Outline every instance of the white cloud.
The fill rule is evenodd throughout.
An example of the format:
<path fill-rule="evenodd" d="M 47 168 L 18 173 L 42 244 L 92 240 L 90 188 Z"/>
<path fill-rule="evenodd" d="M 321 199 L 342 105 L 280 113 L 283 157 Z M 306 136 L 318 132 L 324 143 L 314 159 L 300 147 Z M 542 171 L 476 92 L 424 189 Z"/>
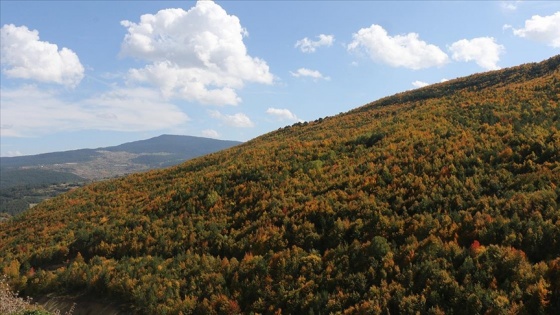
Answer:
<path fill-rule="evenodd" d="M 500 59 L 500 55 L 505 50 L 504 46 L 497 44 L 494 38 L 490 37 L 480 37 L 469 40 L 463 39 L 455 42 L 448 48 L 452 53 L 452 58 L 457 61 L 466 61 L 464 62 L 474 61 L 481 67 L 487 70 L 495 70 L 501 68 L 496 64 Z"/>
<path fill-rule="evenodd" d="M 21 156 L 24 154 L 20 152 L 22 151 L 15 150 L 17 151 L 8 151 L 5 156 L 8 157 L 14 157 Z"/>
<path fill-rule="evenodd" d="M 62 131 L 92 130 L 133 131 L 144 131 L 165 129 L 182 124 L 189 120 L 188 116 L 174 105 L 161 100 L 158 93 L 144 88 L 124 89 L 117 89 L 93 98 L 71 102 L 64 101 L 62 96 L 53 91 L 42 90 L 33 85 L 29 85 L 14 89 L 0 89 L 1 97 L 2 137 L 14 137 L 37 136 Z"/>
<path fill-rule="evenodd" d="M 516 11 L 519 5 L 522 1 L 520 0 L 516 0 L 514 1 L 501 1 L 500 6 L 501 4 L 502 9 L 509 11 Z"/>
<path fill-rule="evenodd" d="M 198 1 L 194 7 L 187 11 L 180 9 L 169 9 L 161 10 L 155 14 L 145 14 L 140 17 L 140 22 L 122 21 L 121 24 L 129 30 L 121 45 L 121 54 L 149 62 L 144 68 L 130 69 L 128 80 L 148 83 L 158 87 L 166 97 L 175 97 L 208 104 L 235 105 L 242 101 L 237 95 L 236 90 L 242 88 L 246 82 L 269 84 L 273 83 L 273 77 L 265 61 L 248 55 L 243 38 L 247 33 L 236 16 L 230 15 L 218 5 L 211 1 Z"/>
<path fill-rule="evenodd" d="M 206 130 L 202 130 L 201 134 L 205 137 L 212 138 L 218 138 L 220 137 L 219 133 L 215 130 L 211 129 L 204 129 Z"/>
<path fill-rule="evenodd" d="M 218 111 L 214 110 L 210 111 L 209 112 L 210 116 L 219 120 L 226 124 L 226 125 L 234 127 L 239 127 L 243 128 L 248 127 L 253 127 L 254 125 L 252 121 L 251 121 L 249 117 L 242 113 L 239 113 L 231 115 L 227 115 L 223 114 Z"/>
<path fill-rule="evenodd" d="M 448 62 L 448 56 L 438 47 L 420 40 L 418 34 L 414 33 L 403 35 L 389 36 L 384 28 L 374 24 L 368 28 L 362 28 L 358 32 L 353 34 L 353 41 L 346 47 L 350 51 L 363 51 L 373 60 L 387 64 L 394 67 L 403 67 L 416 70 L 436 66 L 442 66 Z"/>
<path fill-rule="evenodd" d="M 326 76 L 326 77 L 322 75 L 319 71 L 315 70 L 311 70 L 306 68 L 300 68 L 295 72 L 289 72 L 295 77 L 310 77 L 315 79 L 319 79 L 330 80 L 330 77 Z"/>
<path fill-rule="evenodd" d="M 147 82 L 158 86 L 165 98 L 171 98 L 176 97 L 191 101 L 196 101 L 204 104 L 227 105 L 235 105 L 242 101 L 237 95 L 234 88 L 239 88 L 243 86 L 242 81 L 232 77 L 222 76 L 217 72 L 207 71 L 203 69 L 182 68 L 168 61 L 163 61 L 148 65 L 142 69 L 132 69 L 128 72 L 130 81 Z"/>
<path fill-rule="evenodd" d="M 139 131 L 164 129 L 180 125 L 190 120 L 188 116 L 175 105 L 164 101 L 152 90 L 144 88 L 121 88 L 103 94 L 98 97 L 92 98 L 82 102 L 85 109 L 91 109 L 98 118 L 99 129 L 104 129 L 124 131 Z"/>
<path fill-rule="evenodd" d="M 39 32 L 36 30 L 30 30 L 25 26 L 18 27 L 12 24 L 6 24 L 0 30 L 0 44 L 2 71 L 9 77 L 35 80 L 40 82 L 55 83 L 71 87 L 75 87 L 82 79 L 84 75 L 84 68 L 80 62 L 78 56 L 71 50 L 65 47 L 59 50 L 57 45 L 44 41 L 39 41 Z"/>
<path fill-rule="evenodd" d="M 417 80 L 413 82 L 412 81 L 412 85 L 416 88 L 421 88 L 432 84 L 433 83 L 429 83 L 422 81 Z M 448 81 L 448 79 L 444 78 L 443 78 L 438 82 L 442 83 Z"/>
<path fill-rule="evenodd" d="M 544 16 L 534 15 L 530 19 L 525 21 L 524 27 L 520 29 L 516 29 L 508 25 L 504 25 L 504 28 L 512 28 L 514 35 L 543 43 L 556 48 L 560 48 L 560 11 L 553 14 L 554 15 Z"/>
<path fill-rule="evenodd" d="M 318 47 L 325 46 L 332 46 L 332 45 L 334 41 L 334 35 L 329 35 L 321 34 L 317 36 L 319 39 L 315 41 L 311 40 L 310 39 L 306 37 L 296 42 L 295 47 L 297 48 L 299 47 L 302 52 L 307 53 L 311 53 L 315 52 Z"/>
<path fill-rule="evenodd" d="M 412 85 L 417 88 L 419 88 L 424 87 L 430 85 L 429 83 L 421 81 L 415 80 L 417 81 L 412 82 Z"/>
<path fill-rule="evenodd" d="M 270 115 L 275 116 L 280 120 L 299 121 L 300 121 L 300 119 L 288 109 L 284 109 L 272 108 L 272 107 L 267 109 L 266 113 Z"/>

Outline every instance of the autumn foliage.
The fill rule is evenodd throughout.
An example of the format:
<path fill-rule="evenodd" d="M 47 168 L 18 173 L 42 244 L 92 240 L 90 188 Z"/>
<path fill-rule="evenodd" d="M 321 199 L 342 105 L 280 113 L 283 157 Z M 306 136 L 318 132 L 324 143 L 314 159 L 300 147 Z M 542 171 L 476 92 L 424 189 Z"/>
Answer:
<path fill-rule="evenodd" d="M 190 161 L 179 166 L 92 184 L 44 203 L 0 226 L 0 271 L 8 276 L 13 286 L 29 295 L 48 292 L 86 292 L 127 302 L 131 311 L 143 314 L 235 314 L 239 313 L 332 314 L 560 314 L 560 56 L 546 61 L 467 77 L 388 97 L 340 115 L 286 127 L 230 149 Z"/>

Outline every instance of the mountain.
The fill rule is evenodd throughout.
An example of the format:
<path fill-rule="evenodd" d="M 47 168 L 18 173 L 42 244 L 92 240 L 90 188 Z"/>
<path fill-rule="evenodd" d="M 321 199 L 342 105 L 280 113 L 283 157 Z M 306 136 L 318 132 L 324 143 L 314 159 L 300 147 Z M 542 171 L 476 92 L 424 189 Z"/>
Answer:
<path fill-rule="evenodd" d="M 99 180 L 136 172 L 165 167 L 181 163 L 189 159 L 228 148 L 239 144 L 242 142 L 219 140 L 199 137 L 172 135 L 163 135 L 150 139 L 132 142 L 110 147 L 93 149 L 84 149 L 16 157 L 0 157 L 0 212 L 15 214 L 27 209 L 30 204 L 34 204 L 46 198 L 52 197 L 93 180 Z"/>
<path fill-rule="evenodd" d="M 466 77 L 387 97 L 343 114 L 282 128 L 235 147 L 194 159 L 170 168 L 94 183 L 44 202 L 16 218 L 0 225 L 0 268 L 13 286 L 27 295 L 72 294 L 128 306 L 122 313 L 155 314 L 226 314 L 247 313 L 276 314 L 418 314 L 560 314 L 560 55 L 545 61 Z"/>
<path fill-rule="evenodd" d="M 62 170 L 79 175 L 83 175 L 89 179 L 97 179 L 126 173 L 141 170 L 164 167 L 174 165 L 189 159 L 231 147 L 239 144 L 242 142 L 221 140 L 200 137 L 171 135 L 162 135 L 150 139 L 132 142 L 110 147 L 91 149 L 84 149 L 15 157 L 0 157 L 0 164 L 3 169 L 26 168 L 44 168 Z M 108 162 L 104 160 L 112 160 L 115 164 L 109 173 L 103 166 L 98 165 Z M 91 170 L 81 170 L 87 168 Z M 94 171 L 98 170 L 100 174 Z"/>

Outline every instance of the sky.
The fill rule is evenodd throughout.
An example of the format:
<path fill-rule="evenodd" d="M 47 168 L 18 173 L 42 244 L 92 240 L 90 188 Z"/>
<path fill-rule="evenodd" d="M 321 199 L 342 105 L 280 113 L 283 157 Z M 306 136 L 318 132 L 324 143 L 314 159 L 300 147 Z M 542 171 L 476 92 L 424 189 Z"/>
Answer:
<path fill-rule="evenodd" d="M 1 61 L 0 88 L 0 156 L 15 156 L 76 149 L 105 147 L 167 134 L 187 135 L 229 140 L 246 141 L 282 127 L 302 121 L 310 121 L 344 112 L 389 95 L 468 75 L 547 59 L 560 53 L 560 1 L 186 1 L 1 1 L 0 5 Z"/>

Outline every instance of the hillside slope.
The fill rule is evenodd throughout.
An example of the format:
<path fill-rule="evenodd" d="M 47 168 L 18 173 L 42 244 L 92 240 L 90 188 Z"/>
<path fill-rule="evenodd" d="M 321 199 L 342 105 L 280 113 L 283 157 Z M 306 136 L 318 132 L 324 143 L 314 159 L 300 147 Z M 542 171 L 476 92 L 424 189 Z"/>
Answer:
<path fill-rule="evenodd" d="M 318 314 L 337 313 L 398 314 L 447 314 L 560 313 L 560 55 L 543 62 L 476 75 L 388 97 L 340 115 L 286 127 L 230 149 L 186 162 L 179 166 L 93 184 L 51 200 L 6 223 L 0 223 L 0 269 L 10 277 L 12 284 L 27 294 L 63 291 L 111 296 L 129 304 L 132 311 L 143 314 L 218 314 L 253 313 Z"/>

